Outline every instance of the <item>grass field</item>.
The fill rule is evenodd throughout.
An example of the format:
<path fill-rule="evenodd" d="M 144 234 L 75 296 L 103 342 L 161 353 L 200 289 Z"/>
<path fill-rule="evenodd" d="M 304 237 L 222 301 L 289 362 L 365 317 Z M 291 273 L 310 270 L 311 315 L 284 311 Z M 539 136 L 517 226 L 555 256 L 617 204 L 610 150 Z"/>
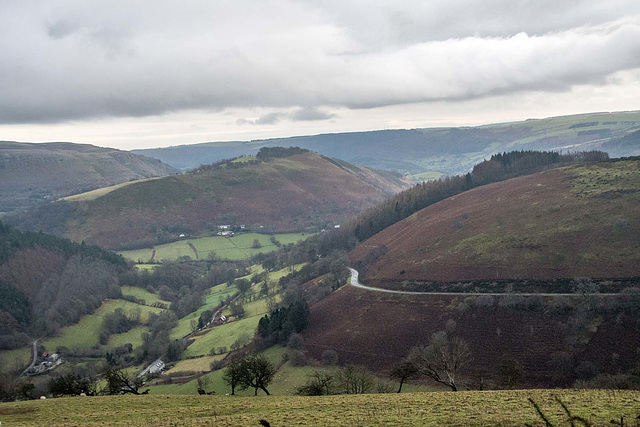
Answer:
<path fill-rule="evenodd" d="M 544 425 L 527 399 L 533 398 L 554 425 L 568 425 L 565 414 L 554 398 L 559 397 L 574 414 L 586 418 L 593 425 L 610 425 L 610 421 L 624 416 L 626 423 L 631 426 L 639 412 L 640 391 L 518 390 L 518 391 L 448 392 L 307 397 L 289 396 L 285 397 L 273 396 L 246 397 L 216 396 L 122 396 L 54 399 L 0 404 L 0 421 L 9 425 L 107 425 L 188 425 L 241 426 L 258 425 L 259 419 L 266 419 L 272 426 L 293 425 L 328 426 L 343 425 L 366 426 L 451 425 Z"/>
<path fill-rule="evenodd" d="M 146 322 L 150 312 L 159 313 L 162 309 L 145 306 L 122 300 L 107 300 L 92 314 L 83 316 L 77 324 L 62 328 L 59 336 L 52 338 L 39 340 L 38 344 L 44 346 L 47 350 L 54 351 L 59 347 L 66 347 L 70 349 L 89 349 L 99 344 L 99 335 L 102 330 L 102 322 L 105 315 L 112 312 L 117 308 L 122 308 L 127 314 L 130 310 L 141 309 L 141 322 Z M 29 363 L 31 356 L 31 347 L 0 352 L 0 372 L 4 371 L 4 368 L 13 369 L 17 366 L 26 367 Z M 147 328 L 142 326 L 123 334 L 113 335 L 108 343 L 109 347 L 122 345 L 126 343 L 131 343 L 135 346 L 141 344 L 140 334 Z"/>
<path fill-rule="evenodd" d="M 169 260 L 176 260 L 181 257 L 187 256 L 193 259 L 208 259 L 214 252 L 219 258 L 234 260 L 247 259 L 259 253 L 264 253 L 276 250 L 277 246 L 270 241 L 271 235 L 255 233 L 238 234 L 232 237 L 214 236 L 182 240 L 149 248 L 124 251 L 119 252 L 122 256 L 135 262 L 150 262 L 152 255 L 154 261 Z M 308 237 L 310 234 L 300 233 L 274 234 L 273 236 L 282 244 L 294 243 Z M 253 243 L 257 239 L 260 243 L 262 248 L 253 248 Z"/>
<path fill-rule="evenodd" d="M 61 333 L 58 337 L 39 341 L 47 350 L 54 350 L 59 347 L 66 347 L 71 349 L 78 348 L 91 348 L 99 343 L 99 335 L 102 330 L 102 324 L 103 318 L 106 314 L 114 312 L 116 308 L 121 308 L 126 313 L 132 310 L 141 309 L 141 322 L 146 323 L 150 312 L 158 313 L 164 310 L 157 308 L 149 307 L 123 300 L 108 300 L 99 307 L 93 314 L 84 316 L 81 319 L 77 324 L 62 328 Z"/>
<path fill-rule="evenodd" d="M 126 186 L 134 183 L 138 183 L 152 180 L 159 179 L 157 176 L 153 178 L 149 178 L 122 183 L 111 186 L 96 189 L 91 191 L 62 198 L 61 200 L 78 202 L 79 201 L 89 201 L 94 200 L 111 192 L 115 190 Z"/>
<path fill-rule="evenodd" d="M 223 354 L 218 354 L 220 355 L 207 356 L 184 360 L 179 361 L 174 364 L 172 368 L 169 369 L 164 373 L 169 374 L 183 372 L 210 372 L 210 364 L 214 361 L 223 359 L 226 356 Z"/>
<path fill-rule="evenodd" d="M 203 355 L 207 355 L 215 347 L 225 347 L 229 348 L 240 336 L 247 335 L 252 339 L 261 316 L 255 316 L 215 327 L 205 334 L 197 337 L 193 343 L 183 352 L 183 358 Z"/>
<path fill-rule="evenodd" d="M 159 302 L 165 304 L 169 307 L 170 302 L 161 300 L 158 295 L 141 288 L 132 286 L 122 286 L 121 289 L 123 295 L 129 295 L 144 300 L 146 305 L 152 305 Z"/>

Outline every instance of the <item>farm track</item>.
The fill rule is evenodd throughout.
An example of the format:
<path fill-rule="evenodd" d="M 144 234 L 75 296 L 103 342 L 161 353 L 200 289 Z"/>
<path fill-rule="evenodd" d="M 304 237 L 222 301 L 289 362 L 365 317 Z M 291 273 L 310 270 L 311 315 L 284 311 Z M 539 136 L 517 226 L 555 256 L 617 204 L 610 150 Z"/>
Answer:
<path fill-rule="evenodd" d="M 190 242 L 187 242 L 188 246 L 191 248 L 195 255 L 195 258 L 198 259 L 199 259 L 198 252 L 194 245 Z"/>
<path fill-rule="evenodd" d="M 510 293 L 505 292 L 501 293 L 462 292 L 427 292 L 405 291 L 392 290 L 372 287 L 361 284 L 358 280 L 359 272 L 353 268 L 349 268 L 351 275 L 349 282 L 350 285 L 360 289 L 376 292 L 405 295 L 423 295 L 446 296 L 456 296 L 460 295 L 469 296 L 502 296 L 507 295 L 530 296 L 555 297 L 557 296 L 574 297 L 581 297 L 585 295 L 602 296 L 617 296 L 621 294 L 617 293 L 596 293 L 592 294 L 574 293 L 518 293 L 514 292 Z"/>

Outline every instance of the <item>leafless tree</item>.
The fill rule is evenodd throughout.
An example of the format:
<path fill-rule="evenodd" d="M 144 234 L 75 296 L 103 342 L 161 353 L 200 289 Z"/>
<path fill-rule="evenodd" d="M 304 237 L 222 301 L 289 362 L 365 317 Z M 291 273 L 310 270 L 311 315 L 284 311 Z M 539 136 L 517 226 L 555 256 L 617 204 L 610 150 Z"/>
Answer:
<path fill-rule="evenodd" d="M 410 352 L 408 359 L 411 363 L 415 365 L 420 374 L 427 376 L 440 383 L 449 386 L 453 391 L 457 391 L 456 375 L 461 368 L 470 362 L 471 358 L 471 353 L 467 344 L 465 341 L 456 337 L 450 338 L 445 331 L 440 331 L 433 334 L 428 346 L 422 346 L 414 347 Z"/>

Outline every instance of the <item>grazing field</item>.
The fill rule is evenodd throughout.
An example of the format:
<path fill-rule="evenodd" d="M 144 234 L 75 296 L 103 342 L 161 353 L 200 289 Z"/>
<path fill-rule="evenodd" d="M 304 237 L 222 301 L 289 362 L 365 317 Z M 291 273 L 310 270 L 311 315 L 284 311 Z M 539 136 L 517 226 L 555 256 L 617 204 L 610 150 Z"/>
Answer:
<path fill-rule="evenodd" d="M 223 354 L 218 355 L 201 357 L 183 360 L 175 362 L 172 367 L 165 372 L 165 374 L 173 374 L 183 372 L 210 372 L 210 364 L 214 361 L 221 360 L 227 355 Z"/>
<path fill-rule="evenodd" d="M 158 295 L 141 288 L 132 286 L 122 286 L 121 289 L 123 295 L 129 295 L 145 301 L 145 305 L 152 305 L 156 303 L 160 303 L 165 304 L 169 307 L 170 302 L 162 300 Z"/>
<path fill-rule="evenodd" d="M 160 178 L 158 177 L 157 177 L 143 179 L 130 181 L 110 186 L 100 188 L 87 192 L 65 197 L 60 200 L 69 201 L 89 201 L 94 200 L 111 192 L 115 190 L 126 186 L 131 184 L 143 182 L 158 179 Z"/>
<path fill-rule="evenodd" d="M 110 336 L 107 346 L 111 348 L 114 348 L 122 346 L 128 343 L 132 344 L 135 349 L 143 344 L 142 337 L 142 333 L 149 332 L 149 328 L 145 326 L 139 326 L 134 328 L 133 328 L 127 332 L 119 334 L 114 334 Z"/>
<path fill-rule="evenodd" d="M 194 312 L 180 319 L 177 326 L 171 330 L 171 339 L 178 339 L 184 337 L 192 332 L 191 325 L 191 320 L 198 320 L 203 311 L 210 310 L 219 305 L 221 301 L 225 300 L 227 297 L 232 296 L 237 292 L 236 286 L 227 286 L 227 284 L 220 284 L 212 288 L 206 298 L 204 305 Z"/>
<path fill-rule="evenodd" d="M 66 347 L 70 349 L 78 348 L 79 349 L 91 348 L 99 343 L 99 336 L 102 330 L 102 326 L 103 318 L 106 314 L 114 312 L 116 308 L 121 308 L 126 313 L 132 310 L 140 309 L 141 313 L 140 321 L 144 323 L 148 321 L 148 317 L 151 312 L 158 313 L 164 310 L 157 308 L 149 307 L 123 300 L 108 300 L 99 307 L 93 314 L 84 316 L 81 319 L 77 324 L 62 328 L 59 337 L 38 341 L 49 350 L 54 350 L 59 347 Z"/>
<path fill-rule="evenodd" d="M 99 344 L 99 336 L 102 331 L 103 318 L 106 314 L 111 313 L 117 308 L 122 308 L 126 314 L 132 310 L 140 310 L 142 323 L 148 322 L 149 313 L 161 313 L 162 309 L 142 305 L 119 299 L 117 300 L 107 300 L 92 314 L 83 316 L 77 324 L 62 328 L 59 336 L 40 340 L 37 342 L 51 352 L 60 347 L 66 347 L 70 349 L 89 349 Z M 19 349 L 0 352 L 0 372 L 18 367 L 26 367 L 31 359 L 31 346 Z M 142 344 L 140 334 L 148 329 L 142 325 L 126 333 L 111 336 L 107 347 L 119 346 L 131 342 L 134 346 Z"/>
<path fill-rule="evenodd" d="M 252 338 L 257 328 L 261 316 L 256 316 L 214 327 L 206 334 L 198 336 L 195 340 L 183 353 L 184 358 L 209 354 L 212 348 L 225 347 L 229 348 L 239 337 L 246 335 L 250 338 Z"/>
<path fill-rule="evenodd" d="M 186 256 L 194 260 L 202 260 L 207 259 L 213 254 L 224 259 L 234 260 L 247 259 L 259 253 L 266 253 L 276 250 L 277 246 L 270 241 L 272 235 L 254 233 L 238 234 L 232 237 L 214 236 L 183 240 L 171 243 L 156 246 L 151 248 L 122 251 L 118 253 L 135 262 L 144 262 L 155 261 L 170 260 L 174 261 Z M 277 241 L 284 245 L 302 240 L 311 235 L 302 233 L 273 234 Z M 261 248 L 252 248 L 255 239 L 260 242 Z"/>
<path fill-rule="evenodd" d="M 433 425 L 543 425 L 528 399 L 534 399 L 553 424 L 567 423 L 567 416 L 554 398 L 560 398 L 575 415 L 585 418 L 593 425 L 610 425 L 610 421 L 624 419 L 630 426 L 640 412 L 640 393 L 636 391 L 519 390 L 515 391 L 449 392 L 306 397 L 290 396 L 285 397 L 273 396 L 245 397 L 219 396 L 120 396 L 54 399 L 0 404 L 0 421 L 12 425 L 44 424 L 49 425 L 190 425 L 239 426 L 258 425 L 258 420 L 265 419 L 274 426 L 291 425 L 327 426 L 340 425 L 382 426 Z"/>

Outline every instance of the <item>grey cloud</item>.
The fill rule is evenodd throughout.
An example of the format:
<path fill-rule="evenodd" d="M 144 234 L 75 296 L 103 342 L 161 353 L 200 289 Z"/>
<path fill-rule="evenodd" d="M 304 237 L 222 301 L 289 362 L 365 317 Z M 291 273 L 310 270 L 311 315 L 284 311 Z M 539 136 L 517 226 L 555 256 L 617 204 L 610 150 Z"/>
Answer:
<path fill-rule="evenodd" d="M 170 1 L 127 2 L 70 0 L 56 5 L 32 1 L 0 2 L 0 48 L 5 66 L 0 68 L 0 123 L 54 122 L 109 116 L 145 116 L 185 110 L 214 110 L 261 107 L 274 112 L 254 120 L 238 119 L 237 124 L 272 124 L 282 120 L 327 120 L 333 116 L 322 111 L 338 107 L 365 108 L 427 101 L 473 99 L 520 92 L 569 91 L 577 85 L 599 85 L 620 71 L 640 68 L 640 2 L 627 0 L 592 0 L 520 2 L 509 0 L 443 0 L 376 3 L 376 7 L 363 7 L 370 2 L 259 0 L 223 4 L 199 0 L 178 6 Z"/>
<path fill-rule="evenodd" d="M 328 113 L 321 111 L 316 108 L 302 108 L 290 113 L 289 118 L 293 121 L 312 121 L 327 120 L 332 118 L 336 116 L 335 114 Z"/>
<path fill-rule="evenodd" d="M 274 112 L 273 113 L 269 113 L 258 118 L 255 122 L 255 124 L 260 124 L 258 125 L 267 124 L 274 124 L 278 122 L 284 118 L 286 114 L 282 113 Z"/>

